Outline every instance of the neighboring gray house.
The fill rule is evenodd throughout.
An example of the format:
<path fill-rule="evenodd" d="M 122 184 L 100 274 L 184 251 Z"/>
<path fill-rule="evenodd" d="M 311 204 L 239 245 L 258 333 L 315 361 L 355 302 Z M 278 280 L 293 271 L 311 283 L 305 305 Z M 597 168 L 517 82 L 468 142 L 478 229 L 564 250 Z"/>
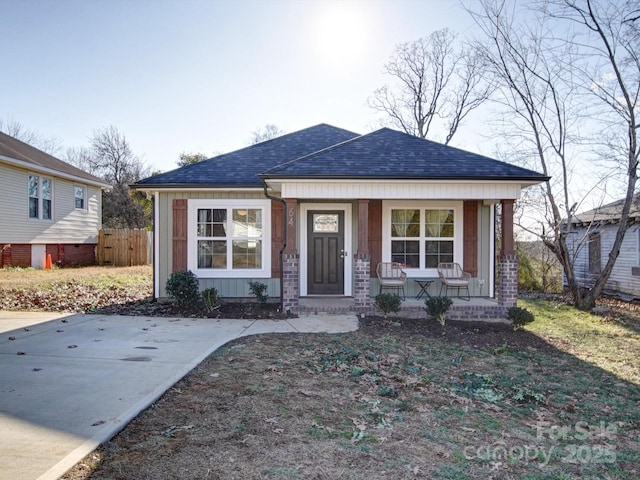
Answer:
<path fill-rule="evenodd" d="M 51 255 L 53 263 L 61 265 L 85 265 L 95 263 L 95 248 L 101 223 L 102 190 L 110 188 L 109 184 L 98 178 L 12 137 L 0 132 L 0 222 L 0 267 L 28 267 L 43 268 L 47 253 Z"/>
<path fill-rule="evenodd" d="M 579 283 L 582 287 L 590 287 L 605 266 L 614 241 L 624 200 L 619 200 L 572 217 L 572 230 L 567 239 L 567 244 L 574 257 L 574 270 Z M 608 295 L 617 295 L 625 299 L 640 298 L 640 197 L 636 196 L 633 201 L 629 215 L 629 226 L 621 246 L 620 252 L 604 290 Z"/>
<path fill-rule="evenodd" d="M 304 299 L 313 298 L 313 307 L 322 311 L 336 311 L 337 298 L 352 304 L 352 310 L 367 311 L 379 289 L 375 270 L 378 262 L 401 262 L 408 276 L 407 295 L 416 294 L 416 279 L 437 279 L 437 262 L 456 261 L 472 274 L 471 295 L 486 297 L 499 292 L 499 302 L 488 303 L 484 311 L 467 303 L 470 314 L 477 318 L 502 312 L 514 304 L 517 296 L 517 262 L 513 246 L 513 204 L 524 187 L 545 181 L 548 177 L 522 168 L 385 128 L 365 135 L 322 124 L 139 181 L 131 187 L 154 194 L 155 201 L 154 238 L 154 296 L 166 297 L 165 284 L 172 272 L 191 270 L 199 279 L 201 289 L 215 287 L 223 297 L 249 297 L 248 281 L 257 279 L 267 284 L 269 297 L 281 296 L 284 309 L 302 311 Z M 497 263 L 494 249 L 495 225 L 494 206 L 502 203 L 502 250 Z M 499 286 L 494 285 L 495 269 L 501 270 Z"/>

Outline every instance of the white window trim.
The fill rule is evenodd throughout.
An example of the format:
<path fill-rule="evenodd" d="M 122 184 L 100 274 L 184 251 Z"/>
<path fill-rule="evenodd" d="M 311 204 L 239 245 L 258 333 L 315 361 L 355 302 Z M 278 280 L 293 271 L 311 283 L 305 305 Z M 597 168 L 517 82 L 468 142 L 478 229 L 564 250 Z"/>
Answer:
<path fill-rule="evenodd" d="M 74 209 L 77 210 L 86 211 L 88 210 L 87 191 L 87 187 L 83 185 L 79 184 L 74 184 L 73 193 L 73 201 Z M 75 202 L 77 197 L 75 195 L 75 189 L 77 188 L 82 188 L 83 190 L 83 201 L 84 205 L 81 209 L 75 206 Z"/>
<path fill-rule="evenodd" d="M 52 177 L 51 177 L 33 172 L 29 172 L 27 178 L 27 218 L 30 220 L 35 221 L 54 222 L 55 215 L 54 210 L 54 182 Z M 29 190 L 29 177 L 34 177 L 38 178 L 38 217 L 31 217 L 29 214 L 29 205 L 30 201 Z M 50 210 L 51 218 L 46 218 L 43 217 L 44 210 L 43 205 L 44 200 L 43 195 L 43 189 L 42 187 L 44 179 L 49 180 L 51 187 L 50 193 L 51 197 L 50 199 L 51 205 Z"/>
<path fill-rule="evenodd" d="M 187 267 L 199 278 L 271 278 L 271 201 L 267 199 L 234 199 L 230 200 L 220 199 L 214 199 L 200 200 L 188 199 Z M 236 207 L 261 209 L 263 225 L 262 234 L 262 269 L 233 269 L 228 261 L 227 269 L 198 269 L 197 264 L 197 210 L 203 208 L 238 208 Z"/>
<path fill-rule="evenodd" d="M 463 201 L 420 201 L 398 200 L 383 201 L 382 212 L 382 262 L 391 262 L 391 209 L 419 209 L 423 211 L 426 209 L 448 209 L 454 211 L 454 249 L 453 253 L 454 261 L 463 266 Z M 412 278 L 434 278 L 438 277 L 437 268 L 424 268 L 418 269 L 410 268 L 406 268 L 407 277 Z M 424 216 L 421 212 L 420 238 L 420 259 L 421 265 L 424 261 Z"/>

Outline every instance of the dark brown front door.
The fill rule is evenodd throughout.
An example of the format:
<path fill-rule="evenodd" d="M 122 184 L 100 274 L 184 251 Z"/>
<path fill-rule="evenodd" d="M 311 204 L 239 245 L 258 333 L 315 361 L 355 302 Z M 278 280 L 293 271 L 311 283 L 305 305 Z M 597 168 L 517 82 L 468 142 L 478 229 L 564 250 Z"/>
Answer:
<path fill-rule="evenodd" d="M 308 283 L 307 288 L 308 294 L 344 295 L 344 258 L 347 254 L 344 250 L 344 211 L 332 211 L 316 210 L 308 212 L 307 224 L 308 228 Z"/>

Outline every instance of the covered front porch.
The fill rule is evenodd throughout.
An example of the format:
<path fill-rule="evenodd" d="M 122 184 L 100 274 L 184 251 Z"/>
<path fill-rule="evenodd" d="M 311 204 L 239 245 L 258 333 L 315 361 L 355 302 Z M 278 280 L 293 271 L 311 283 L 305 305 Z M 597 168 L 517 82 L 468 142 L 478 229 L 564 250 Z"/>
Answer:
<path fill-rule="evenodd" d="M 376 199 L 360 199 L 339 203 L 321 203 L 290 197 L 285 199 L 286 207 L 285 246 L 282 256 L 282 301 L 284 309 L 293 313 L 343 313 L 378 314 L 375 304 L 375 296 L 380 292 L 376 271 L 379 262 L 394 260 L 397 254 L 383 244 L 393 245 L 394 237 L 388 234 L 385 240 L 383 232 L 395 227 L 393 215 L 398 209 L 399 202 Z M 445 203 L 453 206 L 444 212 L 452 216 L 451 235 L 443 240 L 452 244 L 453 258 L 472 274 L 469 286 L 470 300 L 453 297 L 454 303 L 446 317 L 452 320 L 491 320 L 505 317 L 508 309 L 517 303 L 517 259 L 514 252 L 513 229 L 513 199 L 505 199 L 489 204 L 480 200 L 462 199 Z M 333 270 L 344 271 L 344 281 L 338 293 L 312 292 L 311 281 L 321 275 L 314 275 L 311 267 L 316 258 L 329 256 L 330 247 L 316 251 L 310 245 L 323 244 L 315 238 L 327 235 L 325 223 L 315 232 L 314 219 L 326 220 L 327 216 L 335 217 L 330 231 L 336 235 L 346 229 L 346 240 L 338 238 L 335 249 L 339 267 Z M 424 269 L 428 255 L 422 250 L 421 269 L 406 265 L 409 274 L 405 288 L 401 316 L 426 317 L 424 298 L 418 298 L 418 280 L 432 280 L 428 293 L 432 296 L 448 293 L 441 291 L 436 269 Z M 403 202 L 420 218 L 424 228 L 426 212 L 442 212 L 443 200 Z M 501 204 L 501 249 L 499 255 L 494 254 L 493 206 L 496 202 Z M 345 220 L 334 214 L 345 212 Z"/>

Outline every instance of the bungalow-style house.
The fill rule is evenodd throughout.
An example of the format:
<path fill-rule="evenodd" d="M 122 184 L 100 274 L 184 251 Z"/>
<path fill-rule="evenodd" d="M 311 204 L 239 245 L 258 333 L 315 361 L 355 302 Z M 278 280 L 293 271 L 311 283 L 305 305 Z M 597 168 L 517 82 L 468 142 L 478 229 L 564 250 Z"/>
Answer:
<path fill-rule="evenodd" d="M 571 231 L 567 238 L 567 245 L 574 258 L 574 271 L 579 284 L 583 287 L 588 288 L 592 286 L 606 263 L 614 242 L 624 201 L 622 199 L 576 215 L 571 218 Z M 640 196 L 636 196 L 632 202 L 629 217 L 629 227 L 626 232 L 617 258 L 610 276 L 604 288 L 605 293 L 609 295 L 615 295 L 627 300 L 640 298 Z"/>
<path fill-rule="evenodd" d="M 502 244 L 499 260 L 498 301 L 486 302 L 481 312 L 473 302 L 468 302 L 468 315 L 497 317 L 516 302 L 517 291 L 517 264 L 513 241 L 513 205 L 522 188 L 548 179 L 539 173 L 385 128 L 363 135 L 322 124 L 139 181 L 131 187 L 155 194 L 155 297 L 166 297 L 165 284 L 171 273 L 190 269 L 198 278 L 201 288 L 215 287 L 223 297 L 249 297 L 248 282 L 256 279 L 268 285 L 268 295 L 281 297 L 283 308 L 294 312 L 308 310 L 337 311 L 345 305 L 351 311 L 369 311 L 379 290 L 376 269 L 379 262 L 401 262 L 407 275 L 406 298 L 420 292 L 416 280 L 437 278 L 438 262 L 457 262 L 471 275 L 470 292 L 472 297 L 493 297 L 495 293 L 494 205 L 502 203 Z M 439 292 L 439 283 L 435 281 L 431 292 Z"/>
<path fill-rule="evenodd" d="M 25 267 L 44 268 L 46 256 L 50 253 L 52 263 L 64 266 L 88 265 L 95 263 L 95 249 L 101 224 L 101 208 L 102 190 L 110 188 L 109 184 L 98 178 L 8 135 L 0 132 L 0 229 L 0 267 Z"/>

